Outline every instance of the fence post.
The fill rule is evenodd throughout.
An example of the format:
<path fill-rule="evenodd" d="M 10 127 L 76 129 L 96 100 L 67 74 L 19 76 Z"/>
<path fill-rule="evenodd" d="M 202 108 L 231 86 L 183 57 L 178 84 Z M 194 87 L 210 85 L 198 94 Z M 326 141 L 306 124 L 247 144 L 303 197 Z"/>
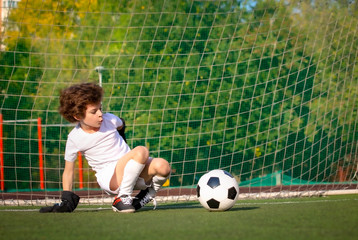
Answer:
<path fill-rule="evenodd" d="M 5 187 L 4 186 L 4 165 L 3 148 L 3 117 L 1 113 L 0 115 L 0 187 L 1 191 L 4 191 Z"/>
<path fill-rule="evenodd" d="M 82 189 L 83 189 L 83 165 L 82 156 L 81 152 L 78 152 L 79 168 L 79 188 Z"/>
<path fill-rule="evenodd" d="M 44 176 L 43 161 L 43 157 L 42 140 L 42 135 L 41 122 L 41 118 L 38 118 L 37 120 L 38 138 L 38 147 L 39 159 L 39 163 L 40 181 L 40 187 L 43 191 L 44 187 Z"/>

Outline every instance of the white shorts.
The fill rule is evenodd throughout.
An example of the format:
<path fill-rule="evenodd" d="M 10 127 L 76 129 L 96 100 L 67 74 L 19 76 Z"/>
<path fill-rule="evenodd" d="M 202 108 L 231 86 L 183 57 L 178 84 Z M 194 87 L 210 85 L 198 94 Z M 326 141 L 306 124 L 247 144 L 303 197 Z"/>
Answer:
<path fill-rule="evenodd" d="M 109 195 L 118 195 L 120 188 L 118 188 L 115 190 L 111 190 L 110 187 L 110 182 L 113 175 L 115 171 L 115 169 L 117 162 L 113 162 L 106 165 L 105 167 L 98 171 L 95 175 L 97 179 L 97 181 L 102 190 L 103 190 Z M 134 188 L 134 190 L 143 190 L 151 186 L 146 184 L 143 178 L 139 177 Z"/>

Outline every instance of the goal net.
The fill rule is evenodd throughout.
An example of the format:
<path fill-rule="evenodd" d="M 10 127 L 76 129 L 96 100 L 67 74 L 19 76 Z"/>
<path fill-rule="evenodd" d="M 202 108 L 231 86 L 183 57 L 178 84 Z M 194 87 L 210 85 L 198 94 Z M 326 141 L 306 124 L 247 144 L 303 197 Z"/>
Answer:
<path fill-rule="evenodd" d="M 33 204 L 42 199 L 58 198 L 61 190 L 61 177 L 64 165 L 63 156 L 67 135 L 73 127 L 62 118 L 58 112 L 60 90 L 73 84 L 83 82 L 96 82 L 104 87 L 103 110 L 124 118 L 127 124 L 126 133 L 129 146 L 147 145 L 152 156 L 165 158 L 171 163 L 172 173 L 160 195 L 166 198 L 195 195 L 195 186 L 202 175 L 213 169 L 223 169 L 233 174 L 240 185 L 240 196 L 275 194 L 282 196 L 289 192 L 300 194 L 345 189 L 357 190 L 358 152 L 358 18 L 358 4 L 354 1 L 298 1 L 260 0 L 256 1 L 196 0 L 149 0 L 120 1 L 116 0 L 94 1 L 15 0 L 1 2 L 0 101 L 0 119 L 1 193 L 3 203 L 26 201 Z M 76 165 L 74 190 L 85 199 L 96 198 L 103 202 L 107 197 L 98 187 L 94 174 L 80 155 Z"/>

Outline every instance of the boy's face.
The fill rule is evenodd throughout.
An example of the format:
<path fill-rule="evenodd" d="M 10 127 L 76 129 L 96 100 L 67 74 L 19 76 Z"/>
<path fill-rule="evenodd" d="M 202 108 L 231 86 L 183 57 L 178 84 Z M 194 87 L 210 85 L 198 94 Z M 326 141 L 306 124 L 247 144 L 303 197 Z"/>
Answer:
<path fill-rule="evenodd" d="M 81 127 L 85 132 L 89 132 L 90 133 L 98 131 L 100 127 L 103 120 L 102 115 L 103 117 L 103 114 L 101 108 L 101 103 L 97 103 L 99 104 L 91 104 L 87 105 L 87 107 L 84 118 L 79 120 Z"/>

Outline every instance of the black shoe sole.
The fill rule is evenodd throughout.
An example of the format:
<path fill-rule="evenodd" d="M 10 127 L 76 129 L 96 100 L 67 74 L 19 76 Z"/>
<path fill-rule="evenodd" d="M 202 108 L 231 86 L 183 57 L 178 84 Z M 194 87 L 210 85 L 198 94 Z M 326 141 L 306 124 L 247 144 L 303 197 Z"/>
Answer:
<path fill-rule="evenodd" d="M 114 212 L 125 213 L 134 213 L 135 211 L 135 209 L 126 209 L 120 210 L 118 209 L 114 206 L 112 206 L 112 208 Z"/>

